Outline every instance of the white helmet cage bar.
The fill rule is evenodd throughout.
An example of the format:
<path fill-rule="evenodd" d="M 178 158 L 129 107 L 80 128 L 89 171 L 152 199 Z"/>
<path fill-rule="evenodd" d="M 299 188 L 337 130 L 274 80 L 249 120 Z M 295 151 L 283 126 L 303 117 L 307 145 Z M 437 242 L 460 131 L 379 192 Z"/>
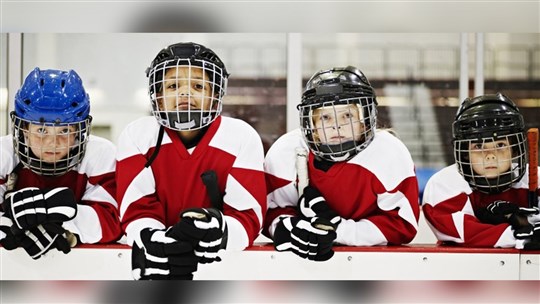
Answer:
<path fill-rule="evenodd" d="M 347 97 L 344 96 L 340 99 L 334 99 L 320 103 L 302 104 L 299 106 L 300 114 L 300 120 L 304 137 L 308 145 L 314 154 L 329 161 L 338 162 L 347 160 L 366 148 L 372 142 L 375 132 L 377 115 L 375 98 L 373 96 Z M 315 126 L 315 120 L 320 122 L 319 126 Z M 329 119 L 325 118 L 327 115 Z"/>
<path fill-rule="evenodd" d="M 149 72 L 149 93 L 152 105 L 152 112 L 160 124 L 168 128 L 179 131 L 203 129 L 214 121 L 222 113 L 222 100 L 226 92 L 228 75 L 222 68 L 211 62 L 201 59 L 183 58 L 164 61 L 154 66 Z M 187 73 L 181 73 L 181 68 L 186 68 Z M 202 75 L 195 78 L 195 74 Z"/>
<path fill-rule="evenodd" d="M 509 134 L 495 137 L 487 137 L 476 139 L 463 139 L 454 141 L 454 154 L 457 166 L 459 171 L 472 188 L 480 191 L 484 193 L 493 194 L 502 192 L 508 189 L 523 177 L 528 159 L 526 150 L 527 144 L 523 132 Z M 495 176 L 486 176 L 475 172 L 474 168 L 487 168 L 490 166 L 497 166 L 508 167 L 508 169 L 499 173 Z M 476 153 L 482 155 L 475 163 L 472 159 L 471 153 Z M 504 157 L 505 153 L 502 153 L 502 149 L 510 149 L 508 157 Z M 496 143 L 506 142 L 508 144 L 496 144 Z"/>
<path fill-rule="evenodd" d="M 35 173 L 46 176 L 57 176 L 62 175 L 79 164 L 83 159 L 90 133 L 90 128 L 92 117 L 90 116 L 83 121 L 59 124 L 53 123 L 42 123 L 23 119 L 18 117 L 13 112 L 11 116 L 14 150 L 20 158 L 21 163 Z"/>

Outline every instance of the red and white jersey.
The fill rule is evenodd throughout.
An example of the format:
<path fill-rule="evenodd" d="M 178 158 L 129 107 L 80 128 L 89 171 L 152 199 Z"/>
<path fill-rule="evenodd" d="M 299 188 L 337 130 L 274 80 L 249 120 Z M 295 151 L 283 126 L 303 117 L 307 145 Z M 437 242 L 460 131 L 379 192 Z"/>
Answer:
<path fill-rule="evenodd" d="M 76 217 L 72 220 L 62 223 L 64 228 L 78 235 L 82 243 L 107 243 L 117 241 L 122 234 L 119 219 L 118 206 L 115 196 L 116 191 L 115 174 L 115 146 L 109 141 L 103 138 L 91 135 L 87 144 L 84 157 L 80 164 L 61 176 L 48 177 L 37 174 L 24 167 L 19 170 L 14 190 L 30 187 L 35 187 L 42 189 L 61 187 L 67 187 L 74 191 L 78 204 Z M 1 161 L 0 170 L 0 202 L 3 202 L 8 176 L 19 163 L 19 159 L 14 150 L 12 136 L 8 135 L 0 138 Z"/>
<path fill-rule="evenodd" d="M 128 244 L 139 238 L 140 231 L 145 228 L 162 229 L 173 225 L 178 222 L 180 213 L 187 208 L 212 208 L 209 196 L 200 175 L 210 169 L 216 172 L 219 190 L 223 195 L 223 212 L 228 228 L 228 240 L 227 249 L 241 250 L 252 244 L 260 232 L 266 207 L 266 190 L 263 167 L 264 157 L 262 142 L 257 132 L 244 121 L 226 117 L 218 117 L 209 127 L 197 146 L 188 150 L 184 145 L 175 131 L 166 128 L 159 152 L 149 168 L 144 166 L 155 150 L 160 126 L 154 117 L 145 117 L 129 124 L 119 138 L 117 165 L 118 200 L 120 201 L 120 212 L 122 227 L 126 232 Z"/>
<path fill-rule="evenodd" d="M 336 243 L 354 246 L 365 246 L 409 243 L 417 233 L 419 214 L 418 187 L 413 161 L 408 150 L 400 140 L 386 131 L 378 131 L 372 143 L 365 149 L 348 161 L 335 163 L 327 172 L 314 167 L 314 156 L 310 151 L 308 159 L 309 184 L 321 192 L 330 207 L 340 215 L 343 219 L 337 229 Z M 265 162 L 268 190 L 268 211 L 265 221 L 265 233 L 272 237 L 279 215 L 297 215 L 298 193 L 296 187 L 295 147 L 307 147 L 298 128 L 279 138 L 268 151 Z"/>
<path fill-rule="evenodd" d="M 515 247 L 518 243 L 513 235 L 512 227 L 506 223 L 495 225 L 480 222 L 476 217 L 474 211 L 484 207 L 497 200 L 502 200 L 517 204 L 523 207 L 528 207 L 528 171 L 519 182 L 513 184 L 510 189 L 499 194 L 487 194 L 477 191 L 473 191 L 467 182 L 459 172 L 457 166 L 453 164 L 443 169 L 432 176 L 426 184 L 423 199 L 423 212 L 430 227 L 439 241 L 449 241 L 469 247 Z"/>

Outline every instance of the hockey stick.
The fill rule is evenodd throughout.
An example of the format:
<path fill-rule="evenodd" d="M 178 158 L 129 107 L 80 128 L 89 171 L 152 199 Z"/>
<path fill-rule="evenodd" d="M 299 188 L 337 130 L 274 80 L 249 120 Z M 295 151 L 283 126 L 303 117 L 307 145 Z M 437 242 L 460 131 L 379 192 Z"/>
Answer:
<path fill-rule="evenodd" d="M 298 181 L 297 182 L 297 188 L 299 197 L 302 196 L 304 188 L 309 185 L 309 180 L 307 162 L 308 162 L 307 157 L 307 151 L 301 147 L 297 147 L 295 151 L 296 155 L 296 160 L 295 164 L 296 168 Z"/>
<path fill-rule="evenodd" d="M 18 173 L 23 166 L 22 163 L 19 162 L 17 165 L 10 174 L 9 173 L 7 178 L 6 185 L 6 192 L 3 194 L 5 195 L 6 193 L 14 190 L 18 179 Z"/>
<path fill-rule="evenodd" d="M 308 154 L 306 150 L 301 147 L 297 147 L 295 151 L 296 155 L 296 160 L 295 165 L 297 173 L 297 190 L 300 198 L 302 196 L 304 191 L 305 187 L 309 185 L 308 164 Z M 329 231 L 333 231 L 334 227 L 318 223 L 314 225 L 314 227 L 322 230 Z"/>
<path fill-rule="evenodd" d="M 223 199 L 220 193 L 219 187 L 218 185 L 216 172 L 213 170 L 208 170 L 204 172 L 200 176 L 209 196 L 212 207 L 217 209 L 223 212 Z M 182 215 L 185 217 L 190 217 L 195 219 L 204 220 L 206 219 L 206 215 L 202 213 L 191 211 L 192 212 L 187 212 Z"/>
<path fill-rule="evenodd" d="M 538 128 L 532 128 L 527 131 L 529 154 L 529 171 L 528 175 L 529 181 L 529 207 L 538 207 L 538 196 L 537 192 L 538 184 L 538 146 L 539 132 Z"/>
<path fill-rule="evenodd" d="M 223 199 L 220 193 L 217 178 L 216 172 L 213 170 L 209 170 L 201 173 L 201 178 L 207 190 L 213 208 L 223 211 Z"/>

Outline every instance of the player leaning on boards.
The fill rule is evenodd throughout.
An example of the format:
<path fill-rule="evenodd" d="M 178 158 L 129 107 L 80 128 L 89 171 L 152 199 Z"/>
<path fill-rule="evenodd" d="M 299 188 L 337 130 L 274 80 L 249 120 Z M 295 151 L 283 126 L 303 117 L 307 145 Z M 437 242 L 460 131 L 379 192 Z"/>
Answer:
<path fill-rule="evenodd" d="M 499 93 L 495 95 L 486 95 L 465 99 L 458 109 L 453 125 L 453 142 L 455 163 L 441 170 L 431 177 L 426 186 L 423 201 L 423 211 L 429 224 L 439 241 L 470 247 L 497 247 L 525 249 L 540 249 L 540 219 L 537 206 L 528 206 L 527 146 L 523 118 L 514 102 L 509 98 Z"/>
<path fill-rule="evenodd" d="M 12 134 L 0 138 L 0 201 L 4 212 L 0 219 L 0 242 L 6 250 L 23 247 L 33 259 L 37 259 L 53 248 L 67 253 L 78 243 L 109 243 L 120 239 L 121 232 L 115 195 L 116 189 L 114 177 L 115 163 L 114 153 L 115 147 L 110 141 L 90 134 L 91 121 L 89 97 L 76 71 L 42 70 L 35 68 L 27 77 L 15 97 L 15 111 L 11 112 Z"/>
<path fill-rule="evenodd" d="M 318 71 L 308 81 L 299 106 L 301 128 L 285 134 L 275 142 L 268 152 L 265 162 L 269 189 L 268 203 L 269 207 L 265 221 L 265 234 L 272 238 L 278 251 L 291 251 L 303 258 L 318 261 L 329 260 L 334 254 L 332 247 L 334 243 L 355 246 L 366 246 L 409 243 L 416 234 L 419 214 L 418 185 L 411 156 L 404 144 L 388 131 L 376 130 L 377 104 L 374 90 L 360 69 L 349 67 Z M 310 185 L 297 189 L 296 184 L 297 177 L 301 183 L 303 179 L 301 166 L 295 167 L 296 150 L 299 146 L 309 150 L 307 168 Z"/>
<path fill-rule="evenodd" d="M 192 279 L 199 263 L 209 263 L 220 261 L 218 250 L 242 250 L 252 244 L 262 228 L 263 213 L 266 208 L 266 190 L 263 167 L 264 157 L 262 142 L 255 130 L 244 121 L 221 116 L 223 98 L 226 92 L 228 73 L 224 64 L 213 51 L 198 43 L 178 43 L 169 46 L 159 52 L 148 69 L 149 91 L 154 117 L 144 117 L 128 125 L 119 138 L 117 171 L 118 193 L 122 226 L 127 235 L 128 244 L 133 246 L 132 255 L 133 275 L 135 279 Z"/>

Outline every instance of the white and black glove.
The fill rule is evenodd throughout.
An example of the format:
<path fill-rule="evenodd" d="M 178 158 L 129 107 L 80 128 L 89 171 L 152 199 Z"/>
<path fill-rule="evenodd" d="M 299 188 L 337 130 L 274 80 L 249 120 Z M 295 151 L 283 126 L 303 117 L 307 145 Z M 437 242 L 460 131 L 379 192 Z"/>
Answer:
<path fill-rule="evenodd" d="M 132 246 L 132 274 L 135 280 L 189 280 L 193 279 L 193 274 L 197 269 L 198 259 L 193 252 L 193 248 L 190 243 L 183 241 L 179 241 L 170 237 L 166 236 L 167 230 L 145 228 L 140 233 L 140 244 L 137 239 Z"/>
<path fill-rule="evenodd" d="M 178 240 L 186 241 L 192 244 L 194 248 L 196 256 L 200 258 L 199 262 L 203 264 L 222 261 L 218 254 L 219 250 L 226 248 L 228 231 L 222 212 L 214 208 L 191 208 L 183 211 L 180 215 L 180 221 L 176 224 L 168 231 L 167 235 Z"/>
<path fill-rule="evenodd" d="M 0 244 L 7 250 L 12 250 L 19 247 L 20 245 L 19 241 L 17 239 L 11 230 L 13 223 L 11 219 L 4 215 L 3 215 L 1 216 L 0 217 Z"/>
<path fill-rule="evenodd" d="M 45 223 L 61 223 L 72 219 L 76 216 L 77 210 L 77 203 L 73 191 L 66 187 L 55 188 L 51 190 L 45 191 L 33 187 L 29 187 L 5 194 L 4 209 L 8 217 L 12 219 L 18 229 L 25 230 L 39 225 Z"/>
<path fill-rule="evenodd" d="M 274 244 L 277 251 L 291 251 L 303 258 L 316 261 L 325 261 L 331 258 L 334 254 L 333 248 L 333 243 L 337 236 L 335 230 L 326 230 L 314 228 L 321 224 L 326 225 L 332 225 L 328 220 L 319 218 L 312 218 L 311 222 L 297 217 L 281 217 L 276 227 L 273 238 Z"/>
<path fill-rule="evenodd" d="M 314 217 L 316 217 L 328 220 L 332 225 L 335 231 L 342 219 L 334 210 L 329 207 L 326 201 L 319 191 L 315 188 L 310 186 L 306 186 L 301 197 L 300 197 L 298 202 L 299 210 L 304 219 L 309 220 Z"/>
<path fill-rule="evenodd" d="M 525 238 L 523 238 L 524 242 L 523 250 L 540 250 L 540 222 L 538 222 L 530 226 L 532 226 L 531 232 L 529 237 Z"/>
<path fill-rule="evenodd" d="M 70 252 L 71 248 L 69 243 L 65 236 L 66 230 L 57 223 L 44 223 L 26 230 L 19 230 L 16 226 L 12 226 L 11 229 L 15 238 L 15 243 L 26 251 L 32 259 L 38 259 L 50 250 L 54 248 L 66 254 Z"/>
<path fill-rule="evenodd" d="M 479 209 L 475 211 L 475 215 L 481 222 L 496 225 L 504 223 L 510 224 L 513 230 L 514 237 L 517 239 L 524 239 L 529 238 L 532 234 L 533 226 L 529 222 L 528 218 L 539 213 L 538 208 L 519 207 L 519 205 L 506 201 L 498 200 L 491 203 L 484 208 Z"/>

